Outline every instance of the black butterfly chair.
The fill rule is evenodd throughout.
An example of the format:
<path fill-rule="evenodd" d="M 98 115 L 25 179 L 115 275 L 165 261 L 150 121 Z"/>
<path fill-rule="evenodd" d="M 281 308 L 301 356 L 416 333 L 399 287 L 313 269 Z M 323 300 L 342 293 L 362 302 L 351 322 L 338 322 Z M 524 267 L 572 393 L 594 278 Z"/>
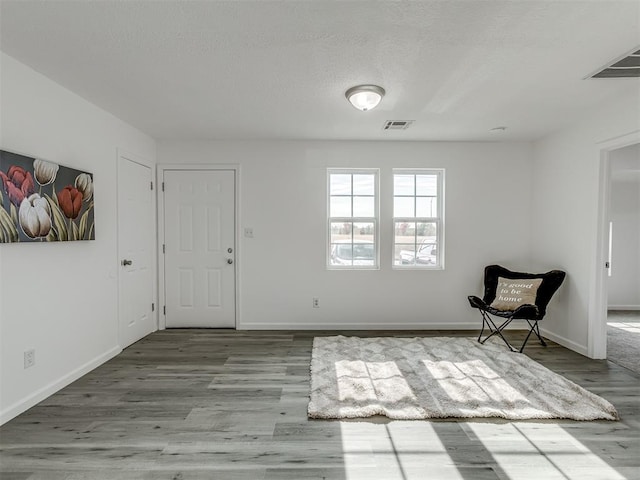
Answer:
<path fill-rule="evenodd" d="M 538 322 L 543 319 L 546 313 L 546 308 L 550 300 L 565 278 L 565 271 L 555 270 L 540 274 L 534 274 L 511 271 L 498 265 L 485 266 L 484 285 L 484 296 L 481 300 L 478 296 L 467 296 L 471 307 L 479 309 L 483 320 L 482 328 L 477 341 L 483 344 L 490 338 L 497 334 L 505 342 L 511 351 L 516 351 L 503 335 L 502 331 L 514 320 L 522 319 L 526 321 L 530 328 L 528 334 L 519 350 L 521 354 L 531 334 L 535 333 L 543 346 L 547 346 L 539 331 Z M 512 310 L 497 309 L 491 306 L 496 297 L 499 277 L 511 280 L 521 280 L 542 279 L 536 294 L 535 304 L 523 304 Z M 499 326 L 495 324 L 500 322 L 491 316 L 505 318 Z M 486 326 L 490 331 L 483 340 L 482 336 Z"/>

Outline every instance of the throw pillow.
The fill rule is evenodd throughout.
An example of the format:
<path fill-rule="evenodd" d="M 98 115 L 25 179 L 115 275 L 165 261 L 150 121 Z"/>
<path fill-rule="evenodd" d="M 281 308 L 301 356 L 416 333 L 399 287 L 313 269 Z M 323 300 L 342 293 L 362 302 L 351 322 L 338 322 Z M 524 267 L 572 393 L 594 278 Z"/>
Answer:
<path fill-rule="evenodd" d="M 543 279 L 511 279 L 500 277 L 499 276 L 495 300 L 489 305 L 497 310 L 510 311 L 515 310 L 522 305 L 529 304 L 535 304 L 536 297 L 538 289 Z"/>

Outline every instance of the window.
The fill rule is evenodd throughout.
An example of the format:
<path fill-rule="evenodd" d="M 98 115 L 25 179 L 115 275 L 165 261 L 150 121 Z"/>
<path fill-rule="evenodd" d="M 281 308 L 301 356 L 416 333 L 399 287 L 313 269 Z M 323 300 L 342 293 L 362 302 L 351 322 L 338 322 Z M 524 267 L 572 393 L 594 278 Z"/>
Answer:
<path fill-rule="evenodd" d="M 412 170 L 394 169 L 393 215 L 394 221 L 393 249 L 394 253 L 394 267 L 401 268 L 412 268 L 443 269 L 443 213 L 443 170 Z"/>
<path fill-rule="evenodd" d="M 328 227 L 329 235 L 327 264 L 329 268 L 343 269 L 378 269 L 378 204 L 377 200 L 378 184 L 378 169 L 355 170 L 331 169 L 328 172 L 329 210 Z"/>

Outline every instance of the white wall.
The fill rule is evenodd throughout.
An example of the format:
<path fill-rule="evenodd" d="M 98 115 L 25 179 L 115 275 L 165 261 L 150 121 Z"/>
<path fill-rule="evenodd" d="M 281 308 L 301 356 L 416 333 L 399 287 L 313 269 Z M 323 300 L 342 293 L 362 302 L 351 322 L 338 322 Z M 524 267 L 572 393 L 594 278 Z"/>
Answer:
<path fill-rule="evenodd" d="M 241 168 L 240 203 L 241 227 L 253 227 L 254 239 L 239 238 L 240 328 L 478 328 L 480 315 L 469 307 L 466 296 L 470 294 L 482 295 L 483 266 L 496 262 L 517 269 L 528 267 L 530 258 L 530 145 L 524 143 L 324 142 L 158 142 L 158 164 L 239 164 Z M 377 271 L 326 271 L 326 171 L 328 167 L 372 167 L 381 169 L 381 269 Z M 442 271 L 398 271 L 391 268 L 392 225 L 390 221 L 392 188 L 391 171 L 395 167 L 444 167 L 446 171 L 446 269 Z M 312 308 L 312 297 L 319 297 L 321 308 Z"/>
<path fill-rule="evenodd" d="M 590 315 L 597 315 L 594 305 L 594 287 L 598 270 L 595 264 L 598 232 L 599 182 L 602 142 L 640 130 L 640 119 L 638 112 L 640 93 L 637 88 L 631 88 L 622 95 L 610 99 L 608 103 L 595 110 L 580 123 L 534 143 L 533 162 L 533 179 L 532 252 L 534 264 L 541 270 L 559 267 L 567 272 L 565 283 L 550 304 L 547 318 L 541 326 L 549 337 L 583 354 L 588 354 Z"/>
<path fill-rule="evenodd" d="M 608 305 L 610 309 L 640 309 L 640 145 L 634 145 L 614 151 L 610 154 L 612 176 L 611 189 L 610 218 L 613 224 L 612 247 L 612 268 L 608 286 Z"/>
<path fill-rule="evenodd" d="M 119 352 L 118 342 L 117 287 L 118 259 L 117 255 L 116 180 L 117 149 L 122 148 L 155 163 L 155 144 L 154 140 L 11 58 L 3 54 L 0 58 L 1 80 L 1 148 L 7 150 L 53 161 L 71 167 L 94 173 L 95 198 L 96 241 L 85 242 L 0 245 L 0 389 L 0 422 L 6 421 Z M 23 370 L 23 351 L 36 349 L 36 366 Z"/>

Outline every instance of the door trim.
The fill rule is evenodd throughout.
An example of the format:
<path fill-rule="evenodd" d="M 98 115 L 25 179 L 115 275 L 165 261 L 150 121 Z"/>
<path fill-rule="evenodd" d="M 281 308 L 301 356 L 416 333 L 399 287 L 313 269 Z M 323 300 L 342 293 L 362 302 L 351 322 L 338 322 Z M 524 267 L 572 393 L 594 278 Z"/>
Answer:
<path fill-rule="evenodd" d="M 158 274 L 157 263 L 157 252 L 156 247 L 157 243 L 152 240 L 150 246 L 151 252 L 151 260 L 152 298 L 155 308 L 151 313 L 152 318 L 156 331 L 159 327 L 158 300 L 158 287 L 156 279 Z M 121 255 L 119 242 L 120 226 L 119 218 L 117 218 L 116 225 L 116 252 L 115 264 L 117 273 L 118 323 L 117 328 L 118 344 L 121 349 L 123 343 L 121 327 L 120 308 L 120 288 L 121 274 L 120 261 Z M 119 162 L 121 158 L 144 166 L 150 169 L 150 177 L 153 182 L 154 176 L 155 164 L 145 158 L 121 148 L 117 148 L 116 169 L 116 184 L 118 189 Z M 151 204 L 152 226 L 156 228 L 152 235 L 152 239 L 155 234 L 157 239 L 157 233 L 158 225 L 156 216 L 157 208 L 157 194 L 151 194 Z M 116 191 L 116 212 L 118 212 L 119 191 Z M 152 188 L 157 192 L 157 181 Z"/>
<path fill-rule="evenodd" d="M 241 250 L 239 246 L 240 242 L 240 197 L 239 193 L 240 179 L 240 164 L 217 164 L 213 165 L 199 164 L 164 164 L 156 167 L 156 182 L 158 186 L 156 190 L 158 217 L 157 253 L 158 275 L 158 293 L 159 297 L 158 310 L 158 328 L 162 330 L 166 329 L 166 317 L 163 310 L 166 305 L 165 282 L 165 265 L 163 247 L 165 242 L 164 233 L 164 219 L 165 211 L 164 198 L 162 189 L 165 171 L 234 171 L 234 200 L 235 204 L 234 213 L 235 230 L 234 235 L 235 266 L 235 328 L 237 329 L 241 322 L 240 300 Z"/>
<path fill-rule="evenodd" d="M 607 276 L 607 270 L 604 265 L 608 258 L 609 236 L 610 202 L 611 183 L 610 176 L 610 152 L 631 145 L 640 143 L 640 129 L 627 134 L 615 137 L 598 143 L 600 154 L 599 165 L 597 227 L 596 247 L 592 263 L 588 324 L 587 355 L 591 358 L 604 360 L 607 356 L 607 310 L 608 305 Z"/>

